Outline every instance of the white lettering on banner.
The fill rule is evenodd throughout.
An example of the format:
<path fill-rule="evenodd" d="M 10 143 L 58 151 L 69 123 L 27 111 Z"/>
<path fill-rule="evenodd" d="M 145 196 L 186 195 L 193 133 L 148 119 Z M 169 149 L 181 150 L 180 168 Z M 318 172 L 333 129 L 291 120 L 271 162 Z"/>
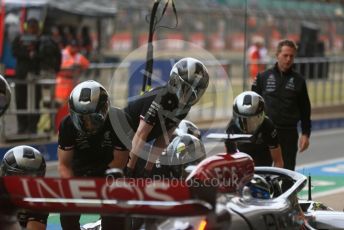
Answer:
<path fill-rule="evenodd" d="M 95 189 L 96 187 L 95 181 L 75 180 L 70 180 L 69 183 L 69 185 L 72 197 L 75 198 L 96 198 L 98 197 L 96 192 L 89 189 Z M 95 204 L 75 204 L 75 205 L 80 207 L 87 206 L 85 207 L 93 206 L 100 207 L 101 205 L 102 204 L 98 204 L 94 203 Z"/>
<path fill-rule="evenodd" d="M 216 167 L 212 169 L 215 173 L 216 179 L 218 180 L 217 183 L 222 186 L 228 186 L 236 188 L 238 188 L 238 180 L 239 178 L 237 174 L 237 168 L 235 167 L 230 167 L 232 168 L 226 167 Z M 213 179 L 212 178 L 208 176 L 209 179 Z"/>
<path fill-rule="evenodd" d="M 131 200 L 137 199 L 138 200 L 144 200 L 144 196 L 140 189 L 136 187 L 131 185 L 128 183 L 124 181 L 117 180 L 110 184 L 111 185 L 107 185 L 105 184 L 101 189 L 101 195 L 103 199 L 108 199 L 106 200 L 114 199 L 114 197 L 109 195 L 112 194 L 116 194 L 117 192 L 117 196 L 120 194 L 127 195 L 128 192 L 134 195 L 134 198 L 131 198 Z M 113 206 L 117 206 L 123 208 L 129 209 L 131 208 L 135 208 L 136 205 L 130 204 L 124 202 L 122 203 L 112 204 Z"/>
<path fill-rule="evenodd" d="M 37 188 L 39 197 L 43 197 L 41 198 L 47 197 L 44 193 L 44 191 L 49 193 L 49 194 L 55 198 L 59 198 L 64 197 L 64 194 L 62 185 L 60 180 L 56 180 L 59 190 L 58 188 L 60 194 L 57 193 L 51 188 L 41 179 L 37 178 L 35 181 L 36 188 Z M 21 179 L 22 184 L 25 192 L 25 195 L 28 197 L 32 197 L 29 186 L 28 185 L 28 179 Z M 63 203 L 61 203 L 62 205 L 67 206 L 67 204 Z M 30 205 L 33 205 L 32 201 L 31 203 L 30 201 Z"/>
<path fill-rule="evenodd" d="M 64 192 L 62 184 L 60 180 L 56 180 L 56 182 L 57 182 L 60 194 L 55 193 L 53 189 L 52 189 L 41 179 L 37 179 L 36 182 L 39 193 L 41 197 L 45 197 L 43 193 L 42 187 L 43 188 L 51 195 L 56 198 L 65 197 Z M 63 203 L 61 203 L 65 206 L 67 206 L 67 204 Z"/>
<path fill-rule="evenodd" d="M 146 194 L 150 197 L 163 201 L 173 201 L 173 199 L 172 197 L 162 193 L 160 193 L 156 190 L 168 190 L 170 187 L 168 183 L 160 182 L 153 182 L 152 184 L 148 184 L 145 189 Z M 164 210 L 169 209 L 172 207 L 164 206 L 166 207 L 160 206 L 162 207 L 157 207 L 151 206 L 151 208 L 156 209 L 162 209 Z"/>
<path fill-rule="evenodd" d="M 14 192 L 17 188 L 18 189 L 24 192 L 24 200 L 31 206 L 37 205 L 42 206 L 61 205 L 65 207 L 94 208 L 104 207 L 105 208 L 111 206 L 123 209 L 133 209 L 146 208 L 158 210 L 168 210 L 175 208 L 171 205 L 160 205 L 153 201 L 160 201 L 165 202 L 174 201 L 174 191 L 169 183 L 163 181 L 161 182 L 145 183 L 140 186 L 136 184 L 121 180 L 117 180 L 110 185 L 99 180 L 99 185 L 96 180 L 75 179 L 63 180 L 65 179 L 27 178 L 19 178 L 20 186 L 22 188 L 13 187 Z M 180 197 L 177 193 L 175 197 Z M 146 200 L 148 202 L 139 202 Z"/>
<path fill-rule="evenodd" d="M 23 187 L 26 197 L 32 197 L 29 186 L 28 185 L 28 179 L 26 178 L 24 179 L 20 179 L 21 183 L 22 183 Z M 35 205 L 31 202 L 28 203 L 32 206 Z"/>

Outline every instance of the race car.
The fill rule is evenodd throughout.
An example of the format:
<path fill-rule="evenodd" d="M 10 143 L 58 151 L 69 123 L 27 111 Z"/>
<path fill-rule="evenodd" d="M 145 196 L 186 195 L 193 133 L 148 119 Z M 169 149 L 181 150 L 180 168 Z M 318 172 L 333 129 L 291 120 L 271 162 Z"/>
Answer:
<path fill-rule="evenodd" d="M 138 217 L 146 219 L 140 229 L 287 229 L 343 229 L 344 219 L 344 212 L 338 212 L 325 208 L 321 211 L 318 207 L 324 207 L 312 201 L 299 200 L 297 195 L 305 186 L 308 178 L 297 172 L 279 168 L 269 167 L 254 167 L 253 161 L 247 154 L 236 151 L 221 153 L 204 159 L 191 170 L 185 181 L 172 178 L 164 180 L 122 178 L 77 178 L 66 179 L 56 178 L 42 178 L 20 177 L 11 176 L 0 178 L 0 222 L 10 214 L 9 210 L 24 208 L 37 211 L 73 213 L 102 213 L 130 217 Z M 226 134 L 225 138 L 229 138 L 234 141 L 244 141 L 250 138 L 249 136 L 238 136 Z M 281 190 L 284 182 L 290 182 L 291 186 L 285 190 Z M 268 187 L 258 186 L 260 181 L 265 181 Z M 99 229 L 99 222 L 94 224 L 91 229 Z M 89 229 L 85 225 L 83 229 Z"/>

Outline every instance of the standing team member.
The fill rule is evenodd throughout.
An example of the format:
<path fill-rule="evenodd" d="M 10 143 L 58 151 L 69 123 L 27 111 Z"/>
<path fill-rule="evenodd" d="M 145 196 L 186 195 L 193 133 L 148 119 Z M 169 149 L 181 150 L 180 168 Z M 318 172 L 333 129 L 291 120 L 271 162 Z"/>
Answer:
<path fill-rule="evenodd" d="M 69 98 L 70 115 L 66 116 L 62 121 L 59 128 L 58 143 L 58 166 L 59 173 L 62 178 L 79 177 L 105 177 L 105 172 L 109 167 L 113 167 L 123 169 L 128 161 L 128 156 L 129 152 L 117 137 L 110 122 L 108 114 L 110 106 L 108 93 L 102 85 L 94 81 L 90 80 L 78 84 L 73 90 Z M 80 215 L 65 215 L 61 214 L 60 219 L 63 230 L 70 229 L 80 229 L 80 222 L 79 224 Z M 124 229 L 124 222 L 119 218 L 108 216 L 102 216 L 102 230 L 113 229 L 114 225 L 118 229 Z"/>
<path fill-rule="evenodd" d="M 62 57 L 61 70 L 56 76 L 55 97 L 55 101 L 59 108 L 55 120 L 55 127 L 59 127 L 61 121 L 68 113 L 68 99 L 73 89 L 78 82 L 81 71 L 85 70 L 89 67 L 90 63 L 88 59 L 80 53 L 80 49 L 78 41 L 75 39 L 69 41 L 69 43 L 62 51 Z"/>
<path fill-rule="evenodd" d="M 192 58 L 183 58 L 174 64 L 170 73 L 170 78 L 165 86 L 158 87 L 146 93 L 142 96 L 130 102 L 124 110 L 131 128 L 135 133 L 132 142 L 132 147 L 130 153 L 130 160 L 127 165 L 127 176 L 133 176 L 136 164 L 145 143 L 154 140 L 154 143 L 151 148 L 145 168 L 144 175 L 149 176 L 156 160 L 169 143 L 172 135 L 181 120 L 185 118 L 193 105 L 197 103 L 207 88 L 209 81 L 209 76 L 206 68 L 203 63 L 196 59 Z"/>
<path fill-rule="evenodd" d="M 264 101 L 262 97 L 256 93 L 251 91 L 247 91 L 240 94 L 235 98 L 233 108 L 233 117 L 228 126 L 226 133 L 231 134 L 253 134 L 252 143 L 237 143 L 237 146 L 240 151 L 248 154 L 252 157 L 256 166 L 273 166 L 283 168 L 283 160 L 280 146 L 278 142 L 277 131 L 273 123 L 264 113 Z M 225 143 L 227 149 L 230 149 L 230 144 L 227 140 Z"/>
<path fill-rule="evenodd" d="M 12 148 L 7 151 L 2 160 L 0 164 L 0 176 L 44 176 L 46 171 L 46 165 L 45 160 L 42 154 L 36 149 L 32 147 L 23 145 Z M 4 224 L 1 220 L 4 216 L 0 216 L 0 217 L 1 229 L 16 229 L 18 222 L 20 226 L 28 230 L 45 230 L 47 225 L 48 213 L 39 213 L 24 209 L 20 209 L 17 214 L 17 219 L 10 223 L 11 217 L 7 213 L 8 222 Z"/>
<path fill-rule="evenodd" d="M 294 42 L 290 40 L 283 40 L 278 43 L 276 55 L 277 59 L 275 66 L 257 75 L 257 80 L 252 84 L 252 89 L 263 97 L 265 101 L 265 111 L 268 117 L 272 120 L 276 127 L 282 151 L 284 163 L 284 167 L 291 170 L 295 170 L 297 151 L 302 152 L 308 148 L 309 144 L 309 139 L 311 132 L 311 107 L 305 80 L 301 75 L 292 69 L 297 48 Z M 297 124 L 300 120 L 302 133 L 300 140 L 298 135 Z"/>
<path fill-rule="evenodd" d="M 38 75 L 40 70 L 39 65 L 39 56 L 38 52 L 39 48 L 39 38 L 41 34 L 38 20 L 34 18 L 31 18 L 26 21 L 27 27 L 23 34 L 18 35 L 13 41 L 12 46 L 12 53 L 16 59 L 15 78 L 19 80 L 28 80 L 28 74 L 30 73 Z M 18 130 L 18 134 L 29 133 L 36 133 L 36 126 L 38 122 L 39 118 L 39 114 L 17 114 Z M 27 96 L 28 88 L 27 83 L 18 83 L 15 87 L 16 101 L 16 105 L 18 110 L 26 110 L 28 105 L 27 104 Z M 41 98 L 41 87 L 36 85 L 35 90 L 35 109 L 39 109 L 39 102 Z"/>
<path fill-rule="evenodd" d="M 80 74 L 81 70 L 85 70 L 89 67 L 90 63 L 88 59 L 80 53 L 80 49 L 78 41 L 75 39 L 70 41 L 66 48 L 62 50 L 62 56 L 61 71 L 57 74 L 56 78 L 55 99 L 59 106 L 63 106 L 64 104 L 68 102 L 68 99 L 77 81 Z"/>

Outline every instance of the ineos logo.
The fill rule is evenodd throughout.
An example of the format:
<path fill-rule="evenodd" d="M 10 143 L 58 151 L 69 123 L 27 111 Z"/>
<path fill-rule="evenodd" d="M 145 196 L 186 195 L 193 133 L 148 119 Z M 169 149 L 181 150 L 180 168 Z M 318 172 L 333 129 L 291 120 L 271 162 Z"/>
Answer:
<path fill-rule="evenodd" d="M 114 198 L 115 197 L 118 202 L 109 205 L 115 205 L 122 208 L 135 208 L 135 205 L 130 204 L 127 202 L 121 202 L 121 200 L 129 200 L 127 199 L 136 200 L 144 200 L 144 196 L 142 190 L 137 187 L 125 181 L 118 179 L 119 180 L 114 180 L 113 183 L 103 186 L 101 191 L 101 195 L 104 199 L 109 200 Z"/>

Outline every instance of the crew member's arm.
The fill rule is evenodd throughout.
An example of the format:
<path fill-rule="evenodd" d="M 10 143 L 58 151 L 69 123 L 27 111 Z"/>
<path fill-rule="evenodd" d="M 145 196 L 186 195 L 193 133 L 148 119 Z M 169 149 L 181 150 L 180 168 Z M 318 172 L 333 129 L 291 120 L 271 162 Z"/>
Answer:
<path fill-rule="evenodd" d="M 28 221 L 25 229 L 30 230 L 45 230 L 46 228 L 46 224 L 36 221 Z"/>
<path fill-rule="evenodd" d="M 259 73 L 258 73 L 255 79 L 252 84 L 251 89 L 251 91 L 253 91 L 262 96 L 262 75 Z"/>
<path fill-rule="evenodd" d="M 271 157 L 273 161 L 273 166 L 276 167 L 282 168 L 284 167 L 284 163 L 282 155 L 282 152 L 280 147 L 279 144 L 277 148 L 270 148 L 270 151 Z"/>
<path fill-rule="evenodd" d="M 125 168 L 127 163 L 128 163 L 129 154 L 129 150 L 122 150 L 114 149 L 113 154 L 114 157 L 112 162 L 109 165 L 110 168 L 118 168 L 123 169 Z"/>
<path fill-rule="evenodd" d="M 80 63 L 80 67 L 83 69 L 85 69 L 89 68 L 90 63 L 88 59 L 82 55 L 81 54 L 79 65 Z"/>
<path fill-rule="evenodd" d="M 57 152 L 58 154 L 58 169 L 59 173 L 62 178 L 69 178 L 73 176 L 72 165 L 72 160 L 74 152 L 74 150 L 64 150 L 59 147 Z"/>
<path fill-rule="evenodd" d="M 161 155 L 161 154 L 168 145 L 173 134 L 176 128 L 169 129 L 166 135 L 163 134 L 155 140 L 154 144 L 151 148 L 147 162 L 145 168 L 145 170 L 150 172 L 153 168 L 154 165 L 156 161 Z"/>
<path fill-rule="evenodd" d="M 311 106 L 309 98 L 307 89 L 306 84 L 307 83 L 303 82 L 302 90 L 299 98 L 298 99 L 300 113 L 301 119 L 300 117 L 301 123 L 302 134 L 299 140 L 299 152 L 302 152 L 306 150 L 309 146 L 309 139 L 311 132 Z"/>
<path fill-rule="evenodd" d="M 134 169 L 139 156 L 140 152 L 143 148 L 145 143 L 146 143 L 147 138 L 153 127 L 154 126 L 147 123 L 147 122 L 142 119 L 141 119 L 137 130 L 133 138 L 132 143 L 132 148 L 129 154 L 130 158 L 129 163 L 128 161 L 127 167 L 133 170 Z"/>

